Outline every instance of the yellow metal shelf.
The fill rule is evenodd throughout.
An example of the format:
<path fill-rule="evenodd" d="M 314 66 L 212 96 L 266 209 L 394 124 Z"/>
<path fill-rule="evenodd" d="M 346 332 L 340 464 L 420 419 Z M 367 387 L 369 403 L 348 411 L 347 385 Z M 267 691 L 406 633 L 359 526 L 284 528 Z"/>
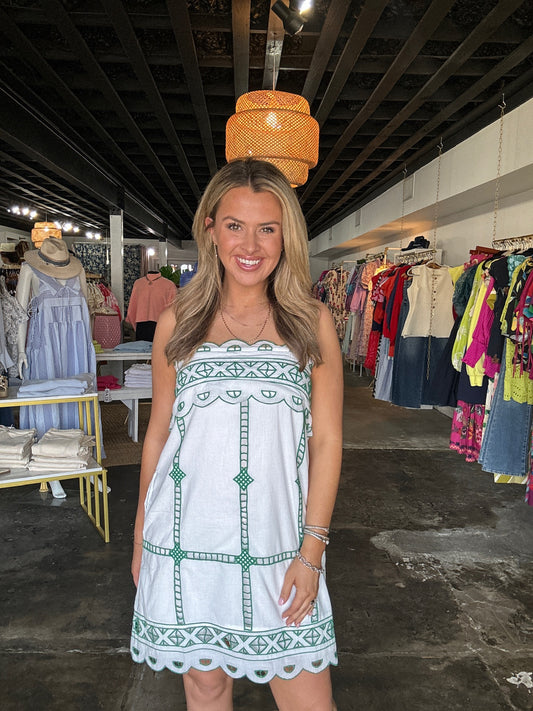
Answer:
<path fill-rule="evenodd" d="M 93 420 L 96 445 L 96 458 L 89 461 L 87 468 L 63 472 L 55 471 L 46 472 L 34 471 L 23 468 L 15 468 L 0 476 L 0 489 L 39 483 L 46 489 L 47 482 L 64 480 L 77 478 L 79 480 L 80 504 L 105 542 L 109 542 L 109 513 L 107 487 L 107 470 L 101 466 L 101 436 L 98 406 L 98 392 L 72 396 L 17 397 L 18 388 L 8 388 L 8 397 L 0 400 L 0 408 L 69 403 L 78 403 L 79 427 L 89 435 L 93 434 Z M 0 469 L 2 464 L 0 456 Z"/>

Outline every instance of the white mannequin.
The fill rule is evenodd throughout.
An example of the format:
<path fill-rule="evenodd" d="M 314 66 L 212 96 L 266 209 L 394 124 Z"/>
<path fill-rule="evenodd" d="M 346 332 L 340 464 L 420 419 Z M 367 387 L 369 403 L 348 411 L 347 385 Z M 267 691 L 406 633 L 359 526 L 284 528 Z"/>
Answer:
<path fill-rule="evenodd" d="M 39 280 L 32 270 L 27 264 L 23 264 L 21 268 L 16 291 L 16 298 L 23 308 L 27 310 L 32 298 L 39 293 Z M 23 368 L 27 368 L 28 364 L 25 350 L 28 325 L 29 322 L 26 320 L 19 325 L 17 338 L 18 354 L 18 370 L 19 376 L 22 380 L 23 374 Z M 87 290 L 87 285 L 84 270 L 79 274 L 81 290 L 86 300 L 88 295 Z M 65 279 L 56 279 L 62 286 L 66 283 Z"/>
<path fill-rule="evenodd" d="M 39 279 L 28 264 L 22 264 L 16 291 L 16 299 L 26 311 L 27 310 L 33 297 L 39 293 Z M 18 357 L 18 373 L 22 380 L 24 369 L 28 367 L 28 362 L 26 354 L 26 340 L 29 321 L 25 320 L 19 327 L 17 335 Z M 53 498 L 65 498 L 66 494 L 60 482 L 51 480 L 50 485 L 52 492 Z M 82 270 L 79 275 L 81 290 L 86 300 L 87 298 L 87 285 L 84 271 Z M 58 283 L 65 285 L 67 279 L 57 279 Z"/>

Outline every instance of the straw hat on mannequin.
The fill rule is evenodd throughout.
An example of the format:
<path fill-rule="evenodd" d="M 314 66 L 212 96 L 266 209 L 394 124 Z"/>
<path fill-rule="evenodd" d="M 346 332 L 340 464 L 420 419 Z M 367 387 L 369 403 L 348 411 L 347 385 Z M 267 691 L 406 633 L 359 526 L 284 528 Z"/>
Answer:
<path fill-rule="evenodd" d="M 44 240 L 39 249 L 27 251 L 24 256 L 25 260 L 29 265 L 48 276 L 58 279 L 67 279 L 79 275 L 83 271 L 83 267 L 80 261 L 69 253 L 66 243 L 60 238 L 51 237 Z"/>

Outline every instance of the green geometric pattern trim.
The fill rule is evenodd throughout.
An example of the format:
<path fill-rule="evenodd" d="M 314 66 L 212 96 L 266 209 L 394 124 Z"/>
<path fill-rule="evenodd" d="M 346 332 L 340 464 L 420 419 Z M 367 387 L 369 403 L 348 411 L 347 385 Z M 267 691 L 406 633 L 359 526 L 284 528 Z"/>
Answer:
<path fill-rule="evenodd" d="M 177 622 L 184 622 L 181 576 L 180 573 L 180 563 L 183 558 L 184 553 L 181 549 L 180 544 L 180 533 L 179 522 L 181 518 L 182 496 L 181 482 L 186 475 L 179 466 L 179 449 L 175 456 L 173 465 L 170 474 L 175 483 L 174 506 L 174 547 L 171 554 L 175 561 L 174 574 L 174 589 L 176 616 Z M 178 427 L 182 426 L 184 429 L 184 422 L 179 418 Z"/>
<path fill-rule="evenodd" d="M 226 564 L 244 566 L 249 568 L 253 565 L 262 566 L 270 566 L 287 560 L 291 560 L 295 557 L 296 550 L 290 550 L 267 557 L 254 557 L 248 554 L 230 555 L 232 554 L 211 553 L 195 551 L 187 551 L 180 549 L 176 546 L 172 548 L 157 546 L 145 540 L 143 543 L 143 548 L 152 554 L 172 558 L 180 561 L 185 559 L 189 560 L 217 562 Z"/>
<path fill-rule="evenodd" d="M 255 564 L 255 560 L 249 553 L 248 518 L 248 495 L 247 490 L 253 479 L 248 472 L 249 428 L 249 401 L 240 404 L 240 471 L 235 480 L 240 489 L 241 553 L 239 557 L 239 563 L 241 564 L 243 625 L 245 630 L 251 630 L 253 626 L 252 596 L 250 572 L 250 566 Z"/>
<path fill-rule="evenodd" d="M 333 622 L 331 617 L 321 621 L 296 627 L 285 627 L 263 633 L 255 631 L 236 631 L 210 624 L 170 626 L 154 625 L 136 614 L 133 621 L 133 636 L 149 646 L 162 649 L 169 647 L 190 651 L 199 646 L 207 655 L 211 649 L 215 652 L 223 649 L 228 656 L 242 657 L 283 656 L 290 652 L 291 654 L 306 653 L 310 650 L 317 651 L 332 644 L 335 640 Z"/>
<path fill-rule="evenodd" d="M 244 380 L 265 380 L 272 384 L 278 383 L 291 385 L 301 390 L 306 397 L 310 397 L 311 387 L 309 372 L 307 368 L 301 371 L 295 361 L 284 358 L 264 360 L 258 359 L 215 361 L 211 359 L 203 361 L 198 358 L 184 365 L 177 374 L 176 394 L 185 389 L 202 382 L 230 380 L 235 381 L 236 378 Z"/>

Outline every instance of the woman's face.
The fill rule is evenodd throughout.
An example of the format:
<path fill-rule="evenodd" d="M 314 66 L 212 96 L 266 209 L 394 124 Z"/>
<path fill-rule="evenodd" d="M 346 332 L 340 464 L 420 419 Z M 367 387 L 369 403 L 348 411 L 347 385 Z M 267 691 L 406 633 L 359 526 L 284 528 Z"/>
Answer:
<path fill-rule="evenodd" d="M 238 187 L 228 191 L 220 201 L 215 220 L 207 217 L 205 223 L 217 248 L 219 258 L 225 269 L 225 282 L 233 282 L 237 285 L 253 287 L 265 282 L 279 262 L 283 246 L 282 223 L 282 209 L 278 198 L 270 192 L 254 192 L 248 187 Z"/>

